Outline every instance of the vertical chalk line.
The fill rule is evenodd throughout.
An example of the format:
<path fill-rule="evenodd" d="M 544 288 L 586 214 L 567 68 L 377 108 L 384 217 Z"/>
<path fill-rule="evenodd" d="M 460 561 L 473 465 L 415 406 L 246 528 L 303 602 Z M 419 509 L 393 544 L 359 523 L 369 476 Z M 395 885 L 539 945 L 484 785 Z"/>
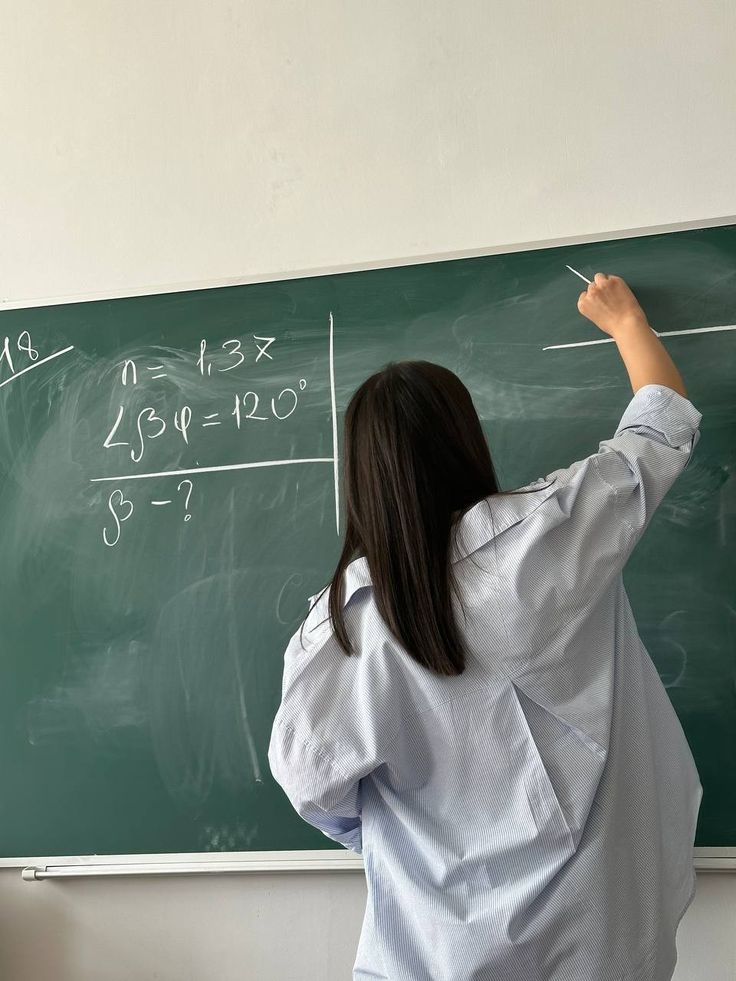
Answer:
<path fill-rule="evenodd" d="M 329 364 L 330 382 L 332 425 L 334 488 L 335 508 L 336 534 L 340 534 L 340 526 L 339 513 L 340 509 L 339 494 L 339 475 L 336 408 L 334 371 L 334 344 L 333 340 L 334 330 L 334 323 L 332 311 L 330 311 L 329 320 L 330 325 L 329 338 Z"/>

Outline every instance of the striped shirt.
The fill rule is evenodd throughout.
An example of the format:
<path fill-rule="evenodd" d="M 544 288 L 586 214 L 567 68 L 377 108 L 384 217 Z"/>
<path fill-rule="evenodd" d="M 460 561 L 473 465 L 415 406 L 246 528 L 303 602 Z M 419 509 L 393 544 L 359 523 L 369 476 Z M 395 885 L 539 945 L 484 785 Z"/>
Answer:
<path fill-rule="evenodd" d="M 493 496 L 479 502 L 460 518 L 451 554 L 464 610 L 456 612 L 466 648 L 466 671 L 457 677 L 440 677 L 413 660 L 389 631 L 377 610 L 366 560 L 359 557 L 346 571 L 345 618 L 357 655 L 347 658 L 333 637 L 324 594 L 312 609 L 286 650 L 281 703 L 273 726 L 268 756 L 272 774 L 302 818 L 363 858 L 369 894 L 352 978 L 394 981 L 667 981 L 674 971 L 676 927 L 694 895 L 693 844 L 702 788 L 687 741 L 661 680 L 638 634 L 620 572 L 658 504 L 686 465 L 699 435 L 700 414 L 687 399 L 665 386 L 646 385 L 633 396 L 613 437 L 602 442 L 597 453 L 530 485 L 530 494 Z"/>

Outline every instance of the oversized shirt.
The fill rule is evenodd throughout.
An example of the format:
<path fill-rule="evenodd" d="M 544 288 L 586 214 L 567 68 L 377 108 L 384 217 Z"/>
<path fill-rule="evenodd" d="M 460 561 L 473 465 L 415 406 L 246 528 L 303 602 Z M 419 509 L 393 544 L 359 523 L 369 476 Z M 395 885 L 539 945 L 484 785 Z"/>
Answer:
<path fill-rule="evenodd" d="M 613 438 L 601 442 L 597 453 L 530 485 L 530 493 L 490 496 L 464 512 L 450 551 L 462 603 L 455 613 L 466 651 L 466 670 L 454 677 L 439 676 L 416 662 L 391 633 L 377 610 L 367 561 L 359 557 L 346 570 L 345 618 L 355 655 L 347 657 L 334 638 L 323 593 L 286 650 L 281 701 L 268 747 L 271 772 L 303 819 L 363 858 L 369 894 L 352 978 L 394 981 L 667 981 L 675 968 L 677 926 L 694 895 L 693 844 L 702 788 L 686 738 L 651 658 L 641 642 L 622 580 L 622 568 L 662 498 L 687 464 L 701 417 L 690 401 L 663 385 L 645 385 L 634 395 Z"/>

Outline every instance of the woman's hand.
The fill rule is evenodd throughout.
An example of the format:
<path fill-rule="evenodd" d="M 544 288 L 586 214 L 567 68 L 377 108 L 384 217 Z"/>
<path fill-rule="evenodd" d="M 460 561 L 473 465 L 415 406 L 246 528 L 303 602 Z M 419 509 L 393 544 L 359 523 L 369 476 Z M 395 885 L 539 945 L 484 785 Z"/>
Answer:
<path fill-rule="evenodd" d="M 658 384 L 668 387 L 686 397 L 686 391 L 682 377 L 656 334 L 649 325 L 646 316 L 628 285 L 619 276 L 596 273 L 593 281 L 578 299 L 578 311 L 613 338 L 627 370 L 633 392 L 648 384 Z"/>
<path fill-rule="evenodd" d="M 585 292 L 580 294 L 577 305 L 579 312 L 606 333 L 615 338 L 621 330 L 649 328 L 647 318 L 632 291 L 621 277 L 598 272 Z"/>

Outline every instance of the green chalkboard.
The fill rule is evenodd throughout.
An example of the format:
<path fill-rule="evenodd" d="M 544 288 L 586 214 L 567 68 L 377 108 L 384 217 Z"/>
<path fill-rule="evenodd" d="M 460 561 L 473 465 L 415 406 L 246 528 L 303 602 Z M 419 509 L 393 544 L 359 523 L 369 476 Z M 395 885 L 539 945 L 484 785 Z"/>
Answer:
<path fill-rule="evenodd" d="M 0 721 L 0 853 L 4 856 L 203 852 L 330 848 L 333 843 L 298 819 L 270 775 L 266 754 L 272 720 L 279 702 L 283 650 L 313 594 L 325 583 L 338 554 L 333 432 L 356 385 L 388 360 L 425 357 L 457 370 L 476 398 L 503 487 L 515 487 L 594 451 L 612 433 L 631 392 L 615 349 L 597 331 L 576 312 L 581 284 L 565 263 L 589 276 L 598 269 L 623 274 L 636 292 L 681 367 L 693 401 L 703 413 L 702 438 L 691 464 L 665 501 L 627 567 L 625 576 L 641 631 L 689 737 L 705 789 L 697 844 L 736 845 L 736 701 L 734 661 L 736 630 L 736 331 L 698 331 L 736 324 L 736 226 L 732 226 L 279 282 L 15 310 L 0 313 Z"/>

